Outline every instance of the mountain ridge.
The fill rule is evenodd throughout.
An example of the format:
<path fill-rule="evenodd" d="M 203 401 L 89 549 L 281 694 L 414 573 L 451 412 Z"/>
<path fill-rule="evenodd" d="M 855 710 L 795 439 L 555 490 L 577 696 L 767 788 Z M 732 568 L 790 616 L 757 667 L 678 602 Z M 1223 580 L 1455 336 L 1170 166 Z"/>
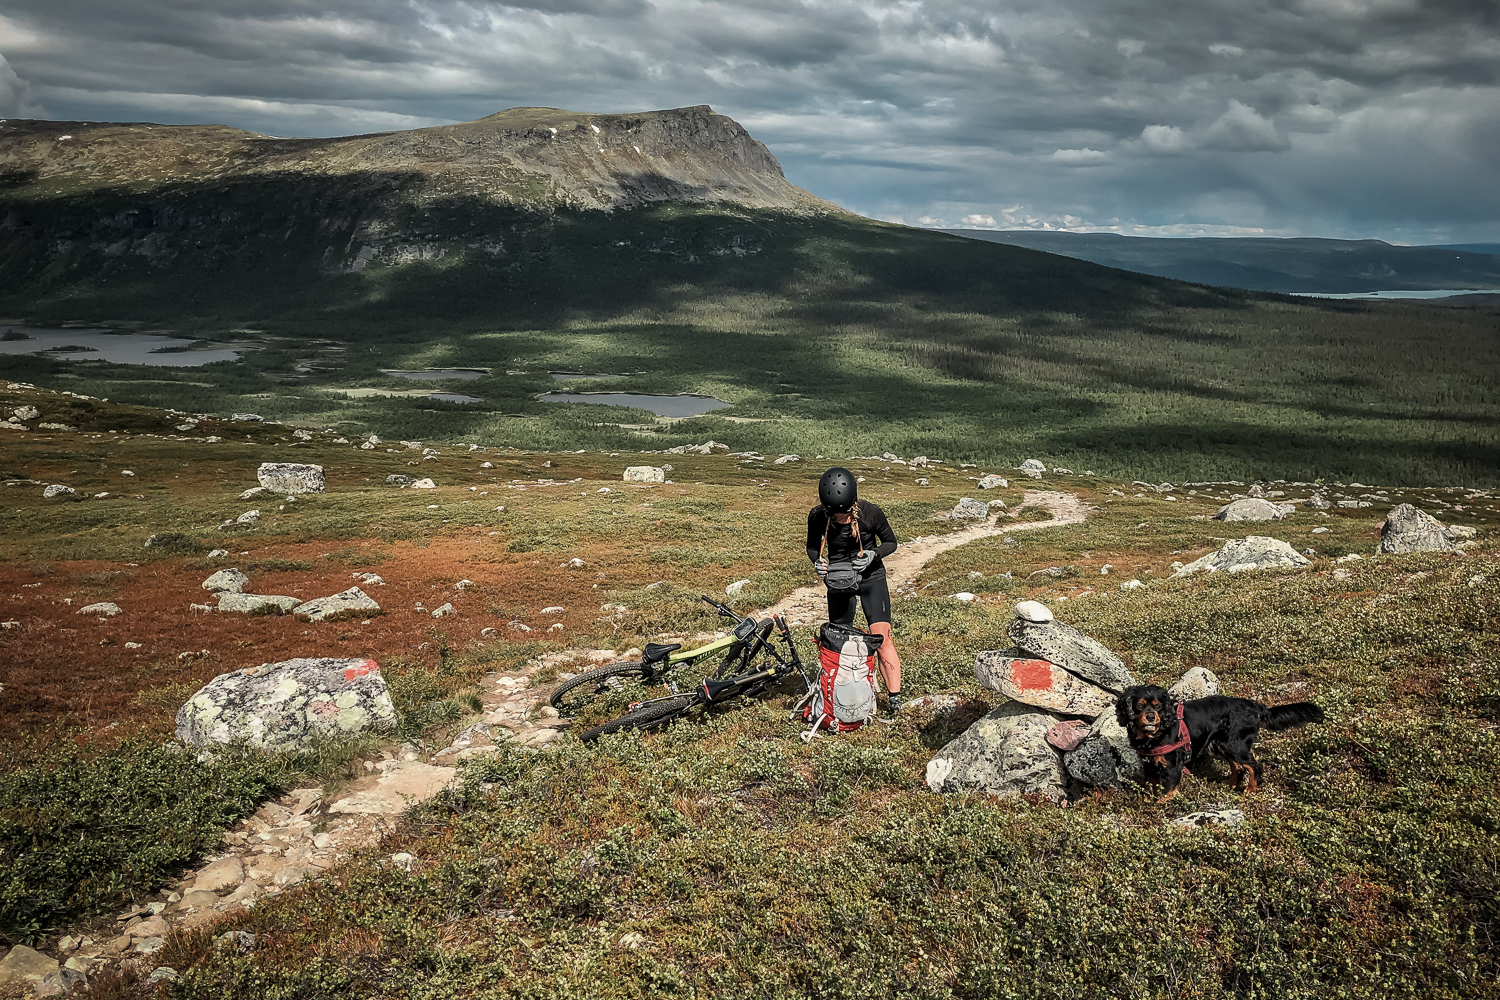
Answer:
<path fill-rule="evenodd" d="M 1129 236 L 1113 233 L 1076 233 L 1055 231 L 942 229 L 950 235 L 1042 251 L 1153 276 L 1253 291 L 1289 293 L 1351 293 L 1387 290 L 1476 289 L 1500 288 L 1500 256 L 1459 247 L 1403 247 L 1376 240 L 1341 240 L 1312 237 L 1281 238 L 1209 237 L 1167 238 Z"/>

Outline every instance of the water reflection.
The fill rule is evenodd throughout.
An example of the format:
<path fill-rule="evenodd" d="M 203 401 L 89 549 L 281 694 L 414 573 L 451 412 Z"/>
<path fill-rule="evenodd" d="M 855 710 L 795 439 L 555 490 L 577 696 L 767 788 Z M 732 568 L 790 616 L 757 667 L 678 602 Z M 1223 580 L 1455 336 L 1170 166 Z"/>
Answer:
<path fill-rule="evenodd" d="M 192 340 L 152 334 L 115 333 L 105 329 L 72 329 L 62 330 L 13 326 L 0 327 L 0 354 L 17 355 L 51 352 L 61 360 L 84 360 L 163 367 L 197 367 L 216 362 L 237 360 L 241 354 L 250 349 L 250 345 L 221 348 L 194 349 Z"/>
<path fill-rule="evenodd" d="M 566 381 L 584 379 L 596 379 L 611 380 L 623 378 L 624 375 L 604 373 L 578 373 L 550 372 L 551 377 L 558 381 Z"/>

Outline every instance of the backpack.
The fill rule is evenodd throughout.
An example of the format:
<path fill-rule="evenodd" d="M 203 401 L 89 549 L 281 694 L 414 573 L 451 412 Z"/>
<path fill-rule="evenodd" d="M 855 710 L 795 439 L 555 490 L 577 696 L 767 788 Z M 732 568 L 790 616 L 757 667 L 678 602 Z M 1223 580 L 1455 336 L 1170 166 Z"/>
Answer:
<path fill-rule="evenodd" d="M 875 654 L 885 637 L 826 622 L 819 631 L 819 674 L 802 711 L 802 720 L 812 724 L 801 736 L 808 743 L 823 728 L 840 733 L 858 729 L 876 717 Z"/>

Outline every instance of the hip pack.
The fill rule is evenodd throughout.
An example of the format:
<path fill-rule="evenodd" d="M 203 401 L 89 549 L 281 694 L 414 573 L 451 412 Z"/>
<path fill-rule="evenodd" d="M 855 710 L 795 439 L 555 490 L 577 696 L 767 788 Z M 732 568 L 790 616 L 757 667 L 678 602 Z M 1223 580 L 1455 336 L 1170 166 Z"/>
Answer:
<path fill-rule="evenodd" d="M 828 570 L 822 580 L 829 591 L 854 591 L 860 586 L 861 573 L 855 569 L 850 559 L 830 560 Z M 859 521 L 859 507 L 857 501 L 852 508 L 851 531 L 859 547 L 860 554 L 864 553 L 862 536 Z M 827 517 L 821 551 L 825 558 L 829 551 L 828 537 L 834 522 L 831 512 Z"/>

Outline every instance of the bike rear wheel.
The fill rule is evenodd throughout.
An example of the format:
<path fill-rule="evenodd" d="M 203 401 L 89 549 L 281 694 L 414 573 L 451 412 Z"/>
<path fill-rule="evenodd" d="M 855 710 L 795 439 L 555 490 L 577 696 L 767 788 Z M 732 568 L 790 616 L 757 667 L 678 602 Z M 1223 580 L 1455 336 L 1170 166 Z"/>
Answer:
<path fill-rule="evenodd" d="M 579 733 L 579 739 L 585 742 L 591 742 L 606 734 L 637 728 L 648 729 L 663 725 L 683 714 L 699 701 L 697 695 L 689 694 L 647 703 L 619 718 Z"/>
<path fill-rule="evenodd" d="M 634 682 L 646 680 L 653 672 L 641 661 L 627 661 L 606 665 L 575 676 L 554 689 L 548 697 L 548 704 L 559 712 L 560 717 L 572 718 L 604 694 Z"/>

